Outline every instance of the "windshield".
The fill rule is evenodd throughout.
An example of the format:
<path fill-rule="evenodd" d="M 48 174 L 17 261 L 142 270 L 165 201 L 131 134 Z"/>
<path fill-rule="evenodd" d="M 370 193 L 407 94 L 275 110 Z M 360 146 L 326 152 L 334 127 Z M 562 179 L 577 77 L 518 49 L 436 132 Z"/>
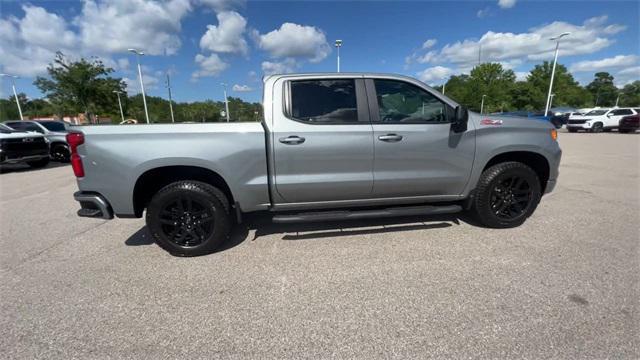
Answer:
<path fill-rule="evenodd" d="M 609 110 L 593 110 L 585 114 L 585 116 L 602 115 L 603 115 Z"/>
<path fill-rule="evenodd" d="M 60 132 L 64 132 L 68 130 L 66 128 L 64 124 L 64 123 L 59 122 L 55 121 L 39 121 L 39 123 L 50 131 Z"/>
<path fill-rule="evenodd" d="M 4 133 L 6 134 L 10 133 L 17 132 L 17 131 L 3 124 L 0 124 L 0 133 Z"/>

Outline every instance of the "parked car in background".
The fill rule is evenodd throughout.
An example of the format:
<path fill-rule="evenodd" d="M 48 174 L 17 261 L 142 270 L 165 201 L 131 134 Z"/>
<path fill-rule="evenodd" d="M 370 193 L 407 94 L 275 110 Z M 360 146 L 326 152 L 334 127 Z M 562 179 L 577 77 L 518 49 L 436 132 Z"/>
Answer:
<path fill-rule="evenodd" d="M 37 168 L 46 166 L 49 162 L 49 145 L 47 140 L 44 136 L 40 134 L 18 131 L 0 123 L 0 165 L 25 163 L 32 167 Z"/>
<path fill-rule="evenodd" d="M 71 163 L 80 191 L 73 195 L 80 205 L 79 216 L 109 219 L 114 217 L 142 217 L 145 212 L 150 233 L 159 245 L 175 255 L 192 256 L 213 252 L 229 235 L 230 229 L 246 212 L 272 211 L 274 222 L 286 223 L 454 213 L 468 209 L 485 226 L 499 228 L 518 227 L 533 213 L 543 194 L 551 192 L 556 184 L 561 154 L 556 131 L 548 122 L 512 116 L 482 115 L 472 112 L 418 80 L 398 75 L 352 73 L 271 75 L 264 80 L 264 119 L 262 123 L 175 124 L 82 126 L 66 135 L 72 150 Z"/>
<path fill-rule="evenodd" d="M 575 116 L 570 118 L 567 124 L 567 128 L 569 132 L 576 132 L 580 130 L 597 133 L 597 132 L 608 131 L 618 128 L 621 119 L 626 116 L 630 115 L 634 115 L 638 113 L 636 109 L 632 108 L 614 108 L 612 109 L 595 109 L 581 116 Z"/>
<path fill-rule="evenodd" d="M 618 131 L 621 133 L 629 133 L 634 132 L 640 128 L 640 108 L 635 108 L 636 114 L 623 117 L 619 122 Z"/>
<path fill-rule="evenodd" d="M 512 116 L 523 117 L 550 122 L 554 127 L 558 129 L 562 127 L 562 125 L 566 123 L 566 121 L 563 116 L 556 116 L 555 114 L 550 116 L 545 116 L 544 111 L 532 112 L 534 111 L 519 110 L 521 111 L 502 112 L 498 112 L 491 114 L 494 115 Z"/>
<path fill-rule="evenodd" d="M 50 143 L 50 155 L 53 160 L 65 162 L 69 161 L 70 153 L 69 147 L 66 141 L 66 135 L 68 132 L 67 124 L 62 121 L 46 120 L 26 120 L 24 121 L 6 121 L 4 124 L 16 130 L 36 132 L 44 135 Z"/>

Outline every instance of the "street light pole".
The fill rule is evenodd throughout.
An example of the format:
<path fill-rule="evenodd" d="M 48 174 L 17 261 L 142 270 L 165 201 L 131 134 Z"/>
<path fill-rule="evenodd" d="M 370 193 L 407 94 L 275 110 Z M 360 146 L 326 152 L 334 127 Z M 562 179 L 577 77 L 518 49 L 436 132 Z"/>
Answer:
<path fill-rule="evenodd" d="M 549 87 L 548 95 L 544 115 L 547 116 L 549 109 L 550 105 L 553 82 L 555 74 L 556 65 L 558 56 L 560 40 L 562 37 L 567 36 L 571 34 L 570 32 L 566 32 L 557 36 L 550 38 L 550 40 L 556 41 L 556 45 L 554 59 Z"/>
<path fill-rule="evenodd" d="M 146 100 L 146 96 L 144 88 L 143 80 L 140 62 L 140 56 L 144 56 L 144 52 L 142 52 L 132 48 L 128 49 L 128 51 L 133 53 L 136 54 L 137 64 L 140 83 L 141 87 L 141 91 L 143 99 L 144 110 L 145 110 L 146 123 L 149 124 L 149 118 L 147 105 Z"/>
<path fill-rule="evenodd" d="M 17 94 L 15 86 L 15 79 L 19 78 L 18 76 L 6 74 L 2 73 L 1 75 L 0 73 L 0 77 L 10 77 L 12 82 L 12 88 L 16 103 L 18 108 L 20 119 L 21 121 L 24 120 L 22 112 L 20 103 Z"/>
<path fill-rule="evenodd" d="M 620 95 L 618 95 L 616 101 L 614 108 L 615 106 L 617 109 L 618 106 Z"/>
<path fill-rule="evenodd" d="M 481 105 L 480 114 L 481 115 L 483 114 L 484 100 L 486 96 L 487 95 L 482 95 Z"/>
<path fill-rule="evenodd" d="M 228 104 L 227 91 L 227 84 L 225 83 L 221 83 L 224 89 L 224 94 L 225 108 L 226 118 L 227 122 L 230 122 L 230 117 Z"/>
<path fill-rule="evenodd" d="M 124 117 L 122 104 L 121 101 L 120 94 L 121 92 L 117 90 L 112 91 L 117 94 L 117 96 L 119 107 L 120 112 L 122 121 L 123 122 L 125 121 Z"/>
<path fill-rule="evenodd" d="M 167 80 L 167 85 L 169 100 L 170 111 L 172 123 L 175 123 L 174 115 L 172 105 L 172 98 L 170 82 L 170 76 L 168 72 L 167 72 L 166 76 Z"/>
<path fill-rule="evenodd" d="M 336 40 L 335 41 L 335 46 L 337 50 L 337 71 L 339 74 L 340 70 L 340 49 L 342 45 L 342 40 L 338 40 L 340 39 Z"/>

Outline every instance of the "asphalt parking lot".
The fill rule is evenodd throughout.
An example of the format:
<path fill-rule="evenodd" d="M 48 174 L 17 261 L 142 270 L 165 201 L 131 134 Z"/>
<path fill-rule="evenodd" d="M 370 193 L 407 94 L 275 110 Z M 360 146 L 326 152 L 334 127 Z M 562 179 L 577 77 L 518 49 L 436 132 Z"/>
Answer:
<path fill-rule="evenodd" d="M 77 188 L 69 166 L 53 166 L 38 171 L 19 167 L 3 170 L 0 179 L 0 357 L 5 358 L 362 358 L 629 358 L 639 358 L 640 264 L 640 135 L 561 133 L 559 139 L 564 152 L 559 183 L 554 193 L 544 197 L 536 213 L 522 227 L 506 230 L 482 229 L 455 217 L 432 217 L 289 226 L 271 224 L 265 216 L 252 216 L 244 227 L 237 230 L 225 250 L 200 258 L 174 258 L 151 242 L 142 219 L 108 221 L 78 218 L 72 194 Z"/>

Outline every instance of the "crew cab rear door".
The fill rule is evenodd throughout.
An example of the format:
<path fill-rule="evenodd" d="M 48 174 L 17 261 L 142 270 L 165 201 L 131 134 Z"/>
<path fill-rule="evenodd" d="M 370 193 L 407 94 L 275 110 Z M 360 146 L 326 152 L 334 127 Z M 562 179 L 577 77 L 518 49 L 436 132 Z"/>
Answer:
<path fill-rule="evenodd" d="M 369 118 L 363 79 L 337 75 L 333 77 L 286 79 L 283 85 L 283 109 L 273 108 L 274 119 L 272 131 L 272 140 L 275 189 L 279 199 L 275 199 L 275 203 L 299 203 L 365 199 L 371 196 L 373 184 L 373 141 L 372 128 Z"/>
<path fill-rule="evenodd" d="M 374 135 L 374 185 L 373 196 L 379 198 L 425 196 L 455 196 L 461 194 L 470 176 L 473 164 L 475 149 L 475 137 L 470 125 L 470 130 L 460 133 L 452 133 L 449 118 L 453 112 L 453 108 L 428 90 L 410 82 L 392 78 L 365 79 Z"/>

